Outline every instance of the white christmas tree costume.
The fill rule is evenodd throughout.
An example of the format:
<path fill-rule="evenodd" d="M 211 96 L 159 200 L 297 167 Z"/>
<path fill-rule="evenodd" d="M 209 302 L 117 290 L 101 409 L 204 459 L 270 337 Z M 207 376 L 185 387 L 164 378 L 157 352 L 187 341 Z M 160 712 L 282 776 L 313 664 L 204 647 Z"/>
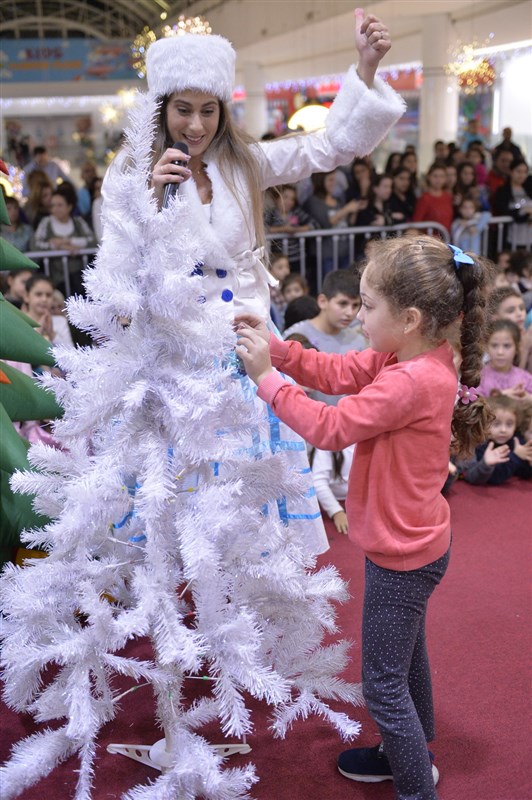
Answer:
<path fill-rule="evenodd" d="M 334 600 L 346 600 L 346 589 L 332 566 L 311 573 L 313 559 L 297 525 L 286 525 L 284 516 L 302 514 L 300 495 L 311 493 L 307 476 L 293 466 L 290 447 L 262 447 L 256 437 L 265 425 L 277 443 L 289 441 L 273 420 L 252 414 L 243 387 L 248 386 L 227 363 L 236 340 L 222 303 L 201 303 L 202 275 L 193 274 L 211 244 L 199 237 L 188 198 L 180 197 L 160 213 L 147 185 L 157 108 L 150 98 L 141 97 L 131 119 L 128 166 L 114 177 L 107 206 L 104 241 L 94 269 L 87 275 L 88 299 L 69 302 L 70 320 L 95 334 L 100 345 L 83 349 L 56 348 L 57 359 L 69 379 L 48 378 L 66 411 L 55 432 L 65 449 L 64 453 L 38 444 L 30 452 L 31 463 L 40 471 L 15 477 L 15 488 L 36 494 L 35 508 L 54 519 L 44 530 L 27 533 L 29 546 L 43 545 L 50 555 L 24 568 L 8 567 L 1 578 L 6 702 L 15 710 L 32 712 L 37 721 L 64 720 L 63 727 L 33 735 L 19 743 L 0 776 L 4 800 L 15 797 L 75 752 L 81 757 L 75 800 L 90 800 L 98 731 L 117 714 L 115 673 L 151 683 L 157 699 L 157 712 L 171 748 L 172 766 L 153 783 L 127 792 L 129 800 L 173 798 L 244 799 L 256 778 L 252 767 L 228 770 L 197 731 L 209 720 L 218 718 L 226 735 L 242 736 L 253 731 L 244 691 L 273 705 L 274 734 L 283 736 L 293 720 L 315 712 L 329 719 L 345 738 L 357 735 L 359 724 L 329 709 L 324 700 L 331 698 L 360 703 L 360 691 L 335 677 L 347 665 L 346 642 L 322 648 L 322 635 L 335 630 Z M 189 675 L 211 677 L 212 697 L 187 707 L 182 695 Z M 143 663 L 120 653 L 131 639 L 150 636 L 154 658 Z M 54 677 L 44 680 L 43 673 L 50 664 L 58 665 Z M 131 320 L 125 329 L 117 321 L 120 316 Z"/>

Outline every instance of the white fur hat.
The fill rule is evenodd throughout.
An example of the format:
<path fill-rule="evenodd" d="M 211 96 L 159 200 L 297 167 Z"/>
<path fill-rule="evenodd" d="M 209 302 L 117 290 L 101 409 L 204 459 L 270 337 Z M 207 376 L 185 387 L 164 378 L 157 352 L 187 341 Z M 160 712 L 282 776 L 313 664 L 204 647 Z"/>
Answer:
<path fill-rule="evenodd" d="M 158 97 L 189 89 L 201 91 L 212 95 L 226 102 L 231 100 L 234 85 L 236 53 L 228 40 L 218 35 L 185 34 L 163 38 L 155 42 L 149 47 L 146 57 L 146 72 L 149 91 Z"/>

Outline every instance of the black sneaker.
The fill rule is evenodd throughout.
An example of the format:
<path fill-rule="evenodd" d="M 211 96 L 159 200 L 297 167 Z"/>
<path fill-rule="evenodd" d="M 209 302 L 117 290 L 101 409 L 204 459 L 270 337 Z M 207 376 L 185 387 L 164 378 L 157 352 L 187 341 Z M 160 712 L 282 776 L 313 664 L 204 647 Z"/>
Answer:
<path fill-rule="evenodd" d="M 337 764 L 339 772 L 345 777 L 360 782 L 373 783 L 394 779 L 382 743 L 372 748 L 354 748 L 342 752 L 338 758 Z M 439 778 L 438 768 L 434 765 L 434 755 L 429 750 L 429 754 L 432 764 L 432 769 L 435 786 L 438 782 Z"/>

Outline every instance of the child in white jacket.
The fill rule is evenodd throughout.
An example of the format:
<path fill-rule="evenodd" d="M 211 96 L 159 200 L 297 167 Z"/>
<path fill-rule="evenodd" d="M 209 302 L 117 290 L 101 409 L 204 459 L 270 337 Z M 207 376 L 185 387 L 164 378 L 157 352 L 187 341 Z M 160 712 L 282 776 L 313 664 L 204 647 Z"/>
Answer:
<path fill-rule="evenodd" d="M 353 444 L 341 451 L 336 452 L 314 449 L 310 457 L 314 483 L 318 500 L 321 507 L 332 520 L 339 533 L 347 534 L 348 530 L 346 513 L 340 501 L 345 501 L 347 493 L 347 484 L 356 445 Z"/>

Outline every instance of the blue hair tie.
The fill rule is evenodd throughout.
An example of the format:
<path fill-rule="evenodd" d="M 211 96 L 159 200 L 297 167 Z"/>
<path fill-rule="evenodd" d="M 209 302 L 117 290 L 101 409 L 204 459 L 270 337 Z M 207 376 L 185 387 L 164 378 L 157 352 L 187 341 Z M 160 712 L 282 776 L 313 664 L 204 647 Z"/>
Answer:
<path fill-rule="evenodd" d="M 460 248 L 451 244 L 446 245 L 449 247 L 453 255 L 453 259 L 456 271 L 458 271 L 463 264 L 474 265 L 475 261 Z"/>

